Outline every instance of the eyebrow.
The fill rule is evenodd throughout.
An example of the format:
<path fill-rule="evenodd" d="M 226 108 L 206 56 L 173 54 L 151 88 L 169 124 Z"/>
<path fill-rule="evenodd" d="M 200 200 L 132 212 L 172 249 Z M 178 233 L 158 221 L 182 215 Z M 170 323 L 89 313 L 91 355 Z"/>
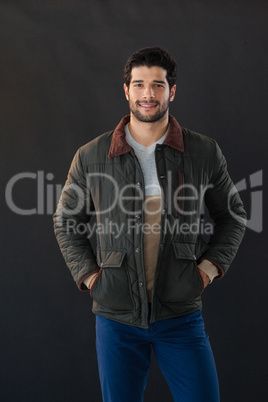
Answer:
<path fill-rule="evenodd" d="M 153 80 L 154 83 L 157 83 L 166 84 L 166 82 L 161 80 Z M 144 82 L 144 80 L 133 80 L 132 83 L 140 83 Z"/>

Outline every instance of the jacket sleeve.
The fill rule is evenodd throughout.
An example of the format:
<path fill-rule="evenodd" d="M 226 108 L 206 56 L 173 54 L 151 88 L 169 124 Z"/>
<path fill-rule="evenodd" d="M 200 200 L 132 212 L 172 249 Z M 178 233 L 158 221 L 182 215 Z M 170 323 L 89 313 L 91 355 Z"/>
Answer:
<path fill-rule="evenodd" d="M 207 259 L 219 268 L 219 278 L 225 274 L 229 267 L 237 252 L 244 235 L 246 223 L 246 213 L 242 201 L 228 173 L 226 161 L 217 143 L 215 141 L 214 166 L 209 186 L 205 194 L 205 203 L 208 209 L 210 215 L 214 222 L 214 231 L 209 242 L 209 249 L 202 255 L 202 259 Z"/>
<path fill-rule="evenodd" d="M 54 223 L 54 230 L 59 246 L 67 265 L 71 272 L 73 278 L 80 290 L 88 290 L 83 281 L 93 273 L 99 270 L 93 250 L 87 235 L 87 225 L 90 220 L 94 208 L 90 193 L 87 187 L 86 176 L 83 170 L 80 154 L 80 150 L 78 150 L 72 162 L 65 185 L 62 192 L 56 211 L 53 217 Z"/>

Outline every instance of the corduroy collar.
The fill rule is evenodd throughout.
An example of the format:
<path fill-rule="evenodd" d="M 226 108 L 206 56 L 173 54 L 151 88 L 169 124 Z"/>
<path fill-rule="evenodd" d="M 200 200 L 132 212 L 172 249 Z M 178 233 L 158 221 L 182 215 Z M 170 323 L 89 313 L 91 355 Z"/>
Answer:
<path fill-rule="evenodd" d="M 123 154 L 128 152 L 131 150 L 131 146 L 127 142 L 125 138 L 125 125 L 129 123 L 130 119 L 130 115 L 125 115 L 127 116 L 123 117 L 115 129 L 112 138 L 111 144 L 108 155 L 108 158 L 112 158 Z M 183 136 L 181 128 L 179 124 L 173 116 L 169 115 L 169 121 L 170 125 L 168 133 L 166 138 L 163 144 L 170 146 L 182 152 L 184 151 L 184 147 Z"/>

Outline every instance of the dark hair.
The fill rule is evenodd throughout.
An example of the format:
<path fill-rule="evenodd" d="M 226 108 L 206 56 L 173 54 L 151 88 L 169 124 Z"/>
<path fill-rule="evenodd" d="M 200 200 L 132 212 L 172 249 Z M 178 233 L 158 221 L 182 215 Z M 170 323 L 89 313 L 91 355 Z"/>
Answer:
<path fill-rule="evenodd" d="M 168 52 L 163 49 L 159 47 L 146 47 L 137 51 L 130 56 L 127 61 L 124 68 L 124 83 L 129 87 L 131 79 L 131 72 L 134 67 L 143 66 L 151 67 L 153 66 L 157 66 L 161 67 L 167 71 L 166 77 L 170 88 L 175 84 L 177 76 L 177 66 L 176 62 L 173 58 Z"/>

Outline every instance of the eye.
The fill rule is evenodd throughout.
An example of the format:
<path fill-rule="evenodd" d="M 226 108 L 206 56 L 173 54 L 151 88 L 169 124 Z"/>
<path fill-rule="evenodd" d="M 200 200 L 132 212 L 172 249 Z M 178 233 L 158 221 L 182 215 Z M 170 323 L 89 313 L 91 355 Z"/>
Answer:
<path fill-rule="evenodd" d="M 163 85 L 159 84 L 155 84 L 155 87 L 158 88 L 163 88 Z"/>
<path fill-rule="evenodd" d="M 133 86 L 135 87 L 142 87 L 143 85 L 144 84 L 138 83 Z"/>

